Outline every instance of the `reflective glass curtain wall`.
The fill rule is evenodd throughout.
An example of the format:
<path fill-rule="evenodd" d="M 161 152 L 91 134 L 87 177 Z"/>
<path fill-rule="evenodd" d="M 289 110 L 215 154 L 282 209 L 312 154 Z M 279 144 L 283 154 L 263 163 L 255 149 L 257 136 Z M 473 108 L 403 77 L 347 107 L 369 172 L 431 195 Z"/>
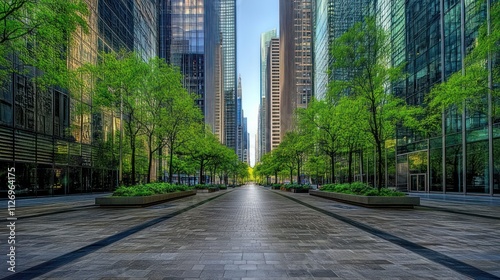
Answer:
<path fill-rule="evenodd" d="M 236 0 L 220 0 L 220 29 L 222 36 L 223 62 L 223 86 L 225 102 L 225 126 L 226 146 L 236 151 L 237 135 L 237 116 L 236 112 L 237 90 L 237 83 L 236 46 Z"/>
<path fill-rule="evenodd" d="M 465 104 L 460 108 L 449 108 L 444 112 L 442 122 L 442 132 L 434 135 L 429 139 L 422 139 L 417 135 L 398 128 L 398 164 L 404 163 L 404 156 L 410 156 L 417 152 L 422 151 L 427 153 L 427 171 L 423 174 L 427 176 L 424 189 L 414 188 L 411 179 L 416 176 L 410 167 L 407 174 L 398 174 L 398 186 L 404 186 L 411 191 L 416 191 L 481 194 L 490 195 L 500 192 L 498 176 L 499 170 L 498 160 L 494 156 L 496 152 L 495 145 L 499 136 L 495 129 L 499 120 L 488 116 L 489 99 L 487 89 L 476 99 L 483 105 L 473 109 Z M 406 69 L 408 74 L 402 95 L 410 105 L 423 105 L 426 96 L 434 85 L 446 80 L 454 73 L 467 75 L 464 67 L 466 57 L 475 45 L 479 26 L 485 22 L 488 9 L 487 1 L 465 0 L 410 0 L 405 3 L 406 45 L 405 49 L 407 65 Z M 494 86 L 494 81 L 490 81 L 490 86 Z M 402 176 L 408 176 L 403 181 Z"/>
<path fill-rule="evenodd" d="M 119 116 L 113 111 L 104 112 L 92 106 L 92 92 L 77 90 L 70 93 L 63 89 L 56 87 L 41 90 L 30 77 L 13 74 L 0 92 L 0 166 L 15 165 L 19 180 L 18 195 L 43 195 L 64 194 L 111 190 L 117 185 L 118 175 L 118 143 L 116 135 L 119 127 Z M 77 30 L 72 34 L 73 40 L 69 47 L 68 68 L 75 69 L 86 63 L 96 63 L 99 51 L 135 50 L 145 59 L 156 54 L 158 43 L 157 34 L 156 1 L 109 0 L 86 1 L 89 11 L 86 19 L 89 27 L 88 33 Z M 0 182 L 0 188 L 7 187 L 6 182 Z M 5 177 L 0 173 L 0 181 Z"/>

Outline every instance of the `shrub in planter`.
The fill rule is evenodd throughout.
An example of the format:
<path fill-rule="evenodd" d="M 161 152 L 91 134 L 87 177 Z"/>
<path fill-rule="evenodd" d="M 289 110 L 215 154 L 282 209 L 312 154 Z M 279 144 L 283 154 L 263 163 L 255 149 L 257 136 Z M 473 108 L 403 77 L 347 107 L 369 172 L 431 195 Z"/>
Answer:
<path fill-rule="evenodd" d="M 379 191 L 375 188 L 365 183 L 359 182 L 355 182 L 351 184 L 328 184 L 321 187 L 321 191 L 333 192 L 340 193 L 357 195 L 372 196 L 405 196 L 405 193 L 400 192 L 392 190 L 387 188 L 383 188 Z"/>
<path fill-rule="evenodd" d="M 150 184 L 145 184 L 130 186 L 122 186 L 118 188 L 114 191 L 113 196 L 128 196 L 126 197 L 135 196 L 149 196 L 159 194 L 171 193 L 174 192 L 191 190 L 192 187 L 185 185 L 177 185 L 166 183 L 148 183 Z"/>

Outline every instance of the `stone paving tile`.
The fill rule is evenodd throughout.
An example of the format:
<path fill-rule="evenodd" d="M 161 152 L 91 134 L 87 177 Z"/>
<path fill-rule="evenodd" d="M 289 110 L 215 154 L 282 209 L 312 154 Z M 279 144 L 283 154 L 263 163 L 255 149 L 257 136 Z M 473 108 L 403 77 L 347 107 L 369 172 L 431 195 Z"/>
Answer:
<path fill-rule="evenodd" d="M 246 186 L 170 219 L 147 228 L 42 275 L 38 279 L 64 278 L 69 279 L 103 279 L 107 277 L 117 277 L 124 279 L 340 279 L 465 279 L 469 278 L 406 249 L 259 187 Z M 479 218 L 435 210 L 367 209 L 355 206 L 350 206 L 302 194 L 284 194 L 396 235 L 460 260 L 500 277 L 500 246 L 493 232 L 500 232 L 500 224 Z M 23 243 L 19 244 L 19 258 L 23 260 L 21 270 L 77 249 L 142 223 L 187 207 L 217 194 L 204 194 L 169 202 L 171 206 L 140 209 L 88 209 L 22 220 L 18 236 L 24 236 Z"/>

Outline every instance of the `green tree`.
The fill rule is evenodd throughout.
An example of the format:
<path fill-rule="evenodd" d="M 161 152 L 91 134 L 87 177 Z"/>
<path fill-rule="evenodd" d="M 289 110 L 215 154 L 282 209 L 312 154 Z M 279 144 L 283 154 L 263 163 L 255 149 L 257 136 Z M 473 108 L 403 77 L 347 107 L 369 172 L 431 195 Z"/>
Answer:
<path fill-rule="evenodd" d="M 338 115 L 343 114 L 337 108 L 333 99 L 327 99 L 325 100 L 314 100 L 307 109 L 298 111 L 299 127 L 309 135 L 310 135 L 321 152 L 328 156 L 330 161 L 330 178 L 331 182 L 335 182 L 335 161 L 339 148 L 339 142 L 340 126 L 341 124 L 338 120 Z"/>
<path fill-rule="evenodd" d="M 296 169 L 297 173 L 297 183 L 301 184 L 301 170 L 304 160 L 306 153 L 310 147 L 310 142 L 305 133 L 294 131 L 288 131 L 285 135 L 283 140 L 278 147 L 277 152 L 278 160 L 283 163 L 283 165 L 289 168 L 290 172 L 290 178 L 291 184 L 293 181 L 293 169 Z"/>
<path fill-rule="evenodd" d="M 130 161 L 131 171 L 131 183 L 136 184 L 136 157 L 138 145 L 142 145 L 137 141 L 143 130 L 143 126 L 140 121 L 141 113 L 141 103 L 139 101 L 142 97 L 143 80 L 148 74 L 149 69 L 147 63 L 143 61 L 134 53 L 121 52 L 117 53 L 102 53 L 99 65 L 86 65 L 83 70 L 91 72 L 96 78 L 95 91 L 93 99 L 94 105 L 98 108 L 109 109 L 119 112 L 123 115 L 122 120 L 124 125 L 126 138 L 129 142 L 131 153 Z"/>
<path fill-rule="evenodd" d="M 386 140 L 394 137 L 396 124 L 402 122 L 407 126 L 412 119 L 411 117 L 417 113 L 408 108 L 403 100 L 394 96 L 389 90 L 390 85 L 398 81 L 403 77 L 402 66 L 396 67 L 389 67 L 390 55 L 389 57 L 390 43 L 384 30 L 377 25 L 374 17 L 369 17 L 363 22 L 357 23 L 334 42 L 331 52 L 334 62 L 334 68 L 342 71 L 346 74 L 339 80 L 334 80 L 332 87 L 336 89 L 330 92 L 334 99 L 345 94 L 352 97 L 352 104 L 364 110 L 363 115 L 367 123 L 368 133 L 376 148 L 377 160 L 377 186 L 379 190 L 383 185 L 383 145 Z"/>
<path fill-rule="evenodd" d="M 38 74 L 43 73 L 37 77 L 39 86 L 57 85 L 65 88 L 69 88 L 68 84 L 70 75 L 67 65 L 68 50 L 72 38 L 71 34 L 79 28 L 86 32 L 87 28 L 86 18 L 88 11 L 86 3 L 81 0 L 69 0 L 65 1 L 53 0 L 4 0 L 0 5 L 0 77 L 3 81 L 8 73 L 20 70 L 20 74 L 27 73 L 15 65 L 11 60 L 15 55 L 21 64 L 34 67 L 39 70 Z"/>
<path fill-rule="evenodd" d="M 151 180 L 152 170 L 153 155 L 166 146 L 168 149 L 169 161 L 169 183 L 172 183 L 174 171 L 173 164 L 173 158 L 176 151 L 189 138 L 192 131 L 192 125 L 202 122 L 202 117 L 199 108 L 195 106 L 195 98 L 187 93 L 182 84 L 182 75 L 178 69 L 167 64 L 162 59 L 154 58 L 148 62 L 148 72 L 143 78 L 143 84 L 140 90 L 140 98 L 137 102 L 141 108 L 138 111 L 138 120 L 145 136 L 148 149 L 148 182 Z"/>

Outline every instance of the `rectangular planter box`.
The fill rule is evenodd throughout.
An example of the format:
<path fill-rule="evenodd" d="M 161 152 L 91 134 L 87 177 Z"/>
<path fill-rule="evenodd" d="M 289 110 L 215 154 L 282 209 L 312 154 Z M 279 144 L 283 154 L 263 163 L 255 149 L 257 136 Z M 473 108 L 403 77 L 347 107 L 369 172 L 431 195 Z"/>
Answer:
<path fill-rule="evenodd" d="M 420 197 L 410 197 L 406 196 L 400 197 L 392 197 L 370 196 L 366 196 L 345 194 L 313 190 L 309 190 L 310 195 L 331 199 L 338 201 L 362 206 L 367 207 L 387 207 L 410 208 L 420 205 Z"/>
<path fill-rule="evenodd" d="M 296 193 L 308 193 L 309 191 L 309 189 L 291 189 L 291 192 Z"/>
<path fill-rule="evenodd" d="M 271 189 L 274 190 L 280 190 L 280 187 L 272 186 L 271 185 Z"/>
<path fill-rule="evenodd" d="M 120 206 L 139 207 L 146 206 L 184 197 L 193 195 L 197 194 L 195 190 L 189 190 L 191 191 L 186 191 L 155 195 L 149 196 L 122 197 L 115 196 L 101 197 L 95 198 L 95 204 L 101 206 Z"/>
<path fill-rule="evenodd" d="M 197 189 L 196 192 L 199 193 L 209 193 L 219 191 L 218 187 L 217 189 Z"/>

